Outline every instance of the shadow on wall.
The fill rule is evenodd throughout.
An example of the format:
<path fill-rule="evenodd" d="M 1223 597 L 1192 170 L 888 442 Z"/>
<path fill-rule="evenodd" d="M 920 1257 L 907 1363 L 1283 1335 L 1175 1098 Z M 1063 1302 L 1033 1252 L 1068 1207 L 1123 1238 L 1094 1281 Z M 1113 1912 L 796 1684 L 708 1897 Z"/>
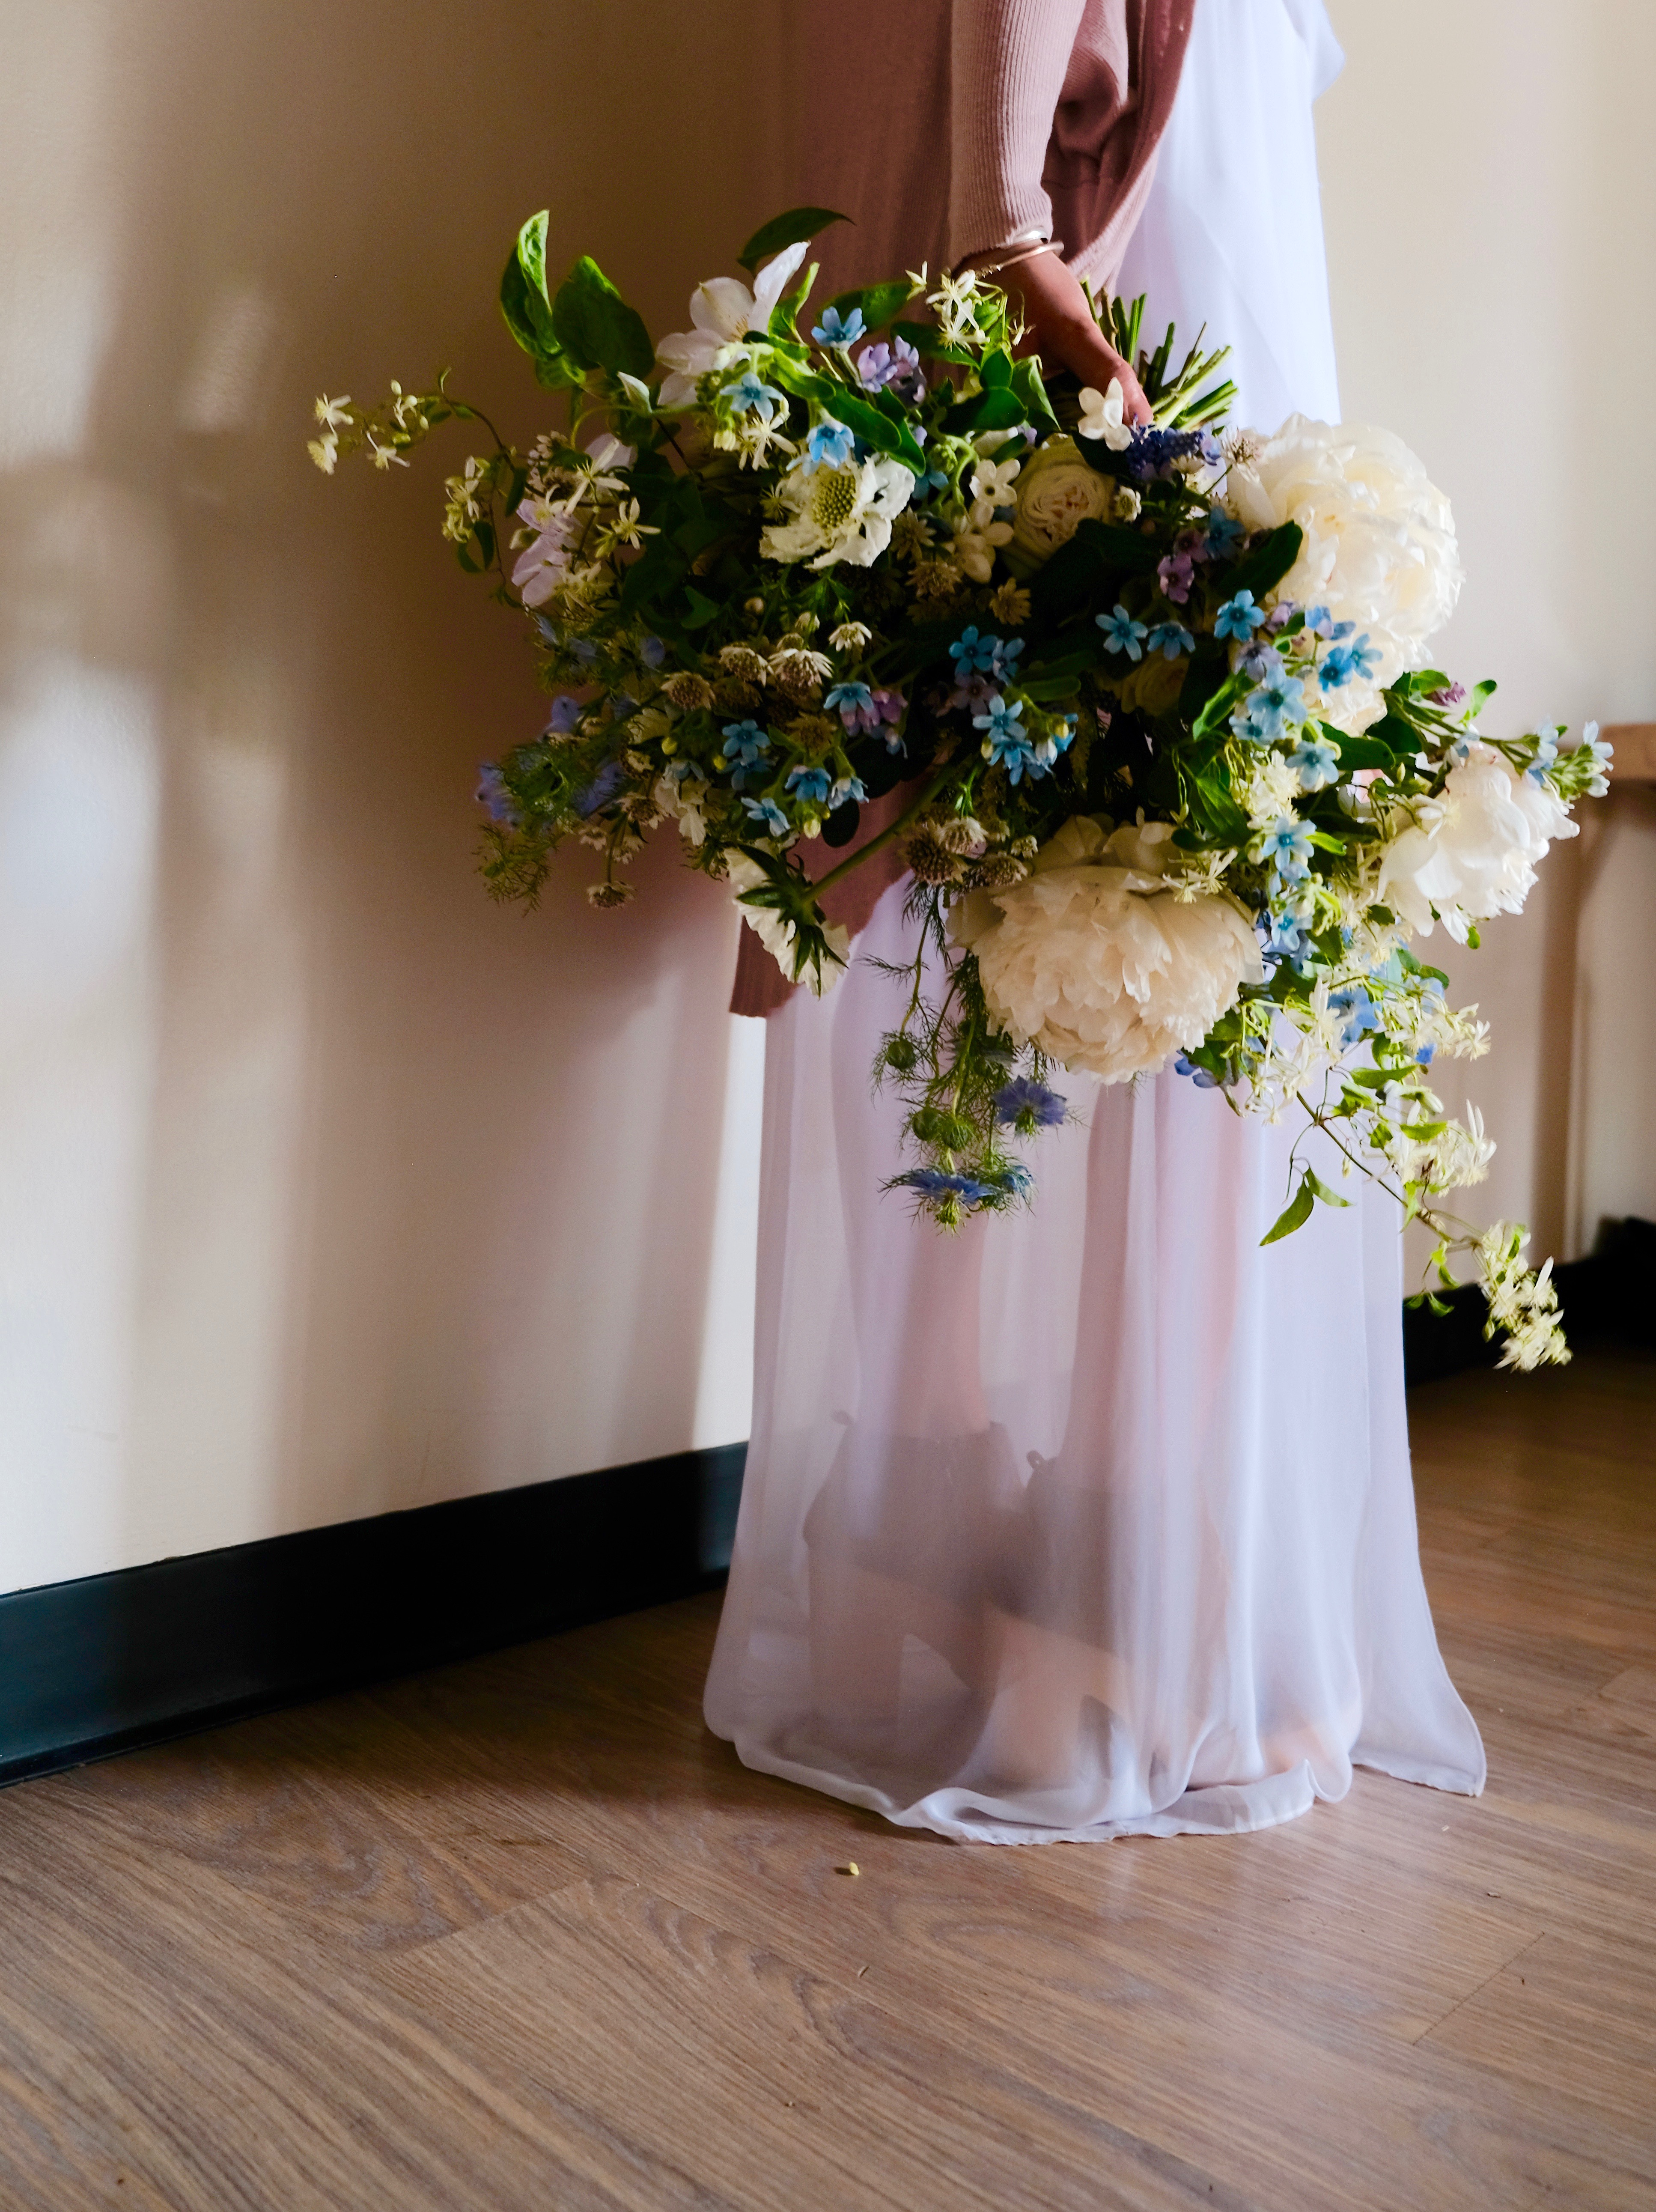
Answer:
<path fill-rule="evenodd" d="M 736 921 L 724 896 L 658 850 L 638 870 L 647 896 L 617 917 L 585 906 L 588 854 L 567 855 L 536 917 L 491 908 L 472 872 L 476 763 L 538 728 L 543 712 L 513 620 L 459 574 L 438 535 L 442 478 L 464 454 L 458 432 L 389 480 L 315 475 L 301 445 L 312 393 L 421 381 L 440 365 L 524 442 L 547 417 L 491 301 L 517 223 L 550 200 L 555 256 L 592 250 L 659 329 L 682 322 L 687 275 L 720 268 L 762 196 L 727 118 L 756 61 L 738 11 L 517 0 L 349 11 L 305 0 L 60 0 L 50 9 L 8 11 L 4 333 L 0 341 L 0 1588 L 15 1588 L 680 1449 L 692 1442 L 715 1223 Z"/>

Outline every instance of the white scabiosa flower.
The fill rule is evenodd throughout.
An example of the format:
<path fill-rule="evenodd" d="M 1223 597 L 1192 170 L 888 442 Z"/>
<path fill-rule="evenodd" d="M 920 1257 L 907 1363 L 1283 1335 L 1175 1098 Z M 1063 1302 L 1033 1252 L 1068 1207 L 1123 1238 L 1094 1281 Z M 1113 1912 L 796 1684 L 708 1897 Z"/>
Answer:
<path fill-rule="evenodd" d="M 770 524 L 762 533 L 760 550 L 765 557 L 781 562 L 804 560 L 819 570 L 841 562 L 861 568 L 871 565 L 889 544 L 894 520 L 907 505 L 916 481 L 905 465 L 885 455 L 838 465 L 796 466 L 779 480 L 776 496 L 786 511 L 786 520 Z"/>
<path fill-rule="evenodd" d="M 1271 529 L 1291 520 L 1305 534 L 1299 556 L 1277 590 L 1301 606 L 1325 606 L 1336 623 L 1350 621 L 1374 653 L 1344 683 L 1323 685 L 1319 712 L 1338 727 L 1356 732 L 1372 723 L 1380 709 L 1379 692 L 1404 672 L 1426 665 L 1425 643 L 1453 612 L 1463 578 L 1449 503 L 1401 439 L 1378 428 L 1322 423 L 1295 415 L 1229 470 L 1224 503 L 1250 530 Z"/>
<path fill-rule="evenodd" d="M 1435 911 L 1453 939 L 1464 943 L 1473 923 L 1500 913 L 1519 913 L 1551 841 L 1579 834 L 1565 806 L 1545 781 L 1515 774 L 1501 755 L 1488 745 L 1473 744 L 1466 759 L 1450 770 L 1441 798 L 1421 804 L 1410 825 L 1387 845 L 1382 855 L 1376 896 L 1421 935 L 1431 933 Z"/>
<path fill-rule="evenodd" d="M 1256 934 L 1239 907 L 1222 896 L 1180 899 L 1166 876 L 1178 856 L 1168 823 L 1128 824 L 1109 834 L 1090 817 L 1077 817 L 1042 848 L 1027 880 L 1006 889 L 974 893 L 955 906 L 950 929 L 956 942 L 976 955 L 988 1006 L 1020 1045 L 1031 1043 L 1063 1065 L 1091 1072 L 1108 1084 L 1161 1066 L 1174 1053 L 1194 1048 L 1237 997 L 1242 982 L 1265 980 Z"/>
<path fill-rule="evenodd" d="M 1109 520 L 1113 507 L 1113 484 L 1085 460 L 1071 439 L 1057 435 L 1037 448 L 1024 462 L 1016 487 L 1012 538 L 1020 550 L 1035 560 L 1044 561 L 1071 538 L 1083 519 Z"/>

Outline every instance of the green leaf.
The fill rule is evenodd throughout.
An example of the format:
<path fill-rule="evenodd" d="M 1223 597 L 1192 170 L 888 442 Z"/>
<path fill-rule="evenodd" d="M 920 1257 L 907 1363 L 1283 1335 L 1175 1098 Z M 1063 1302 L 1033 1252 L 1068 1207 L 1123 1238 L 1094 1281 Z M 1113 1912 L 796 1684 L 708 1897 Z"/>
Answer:
<path fill-rule="evenodd" d="M 556 338 L 571 358 L 585 369 L 598 368 L 646 378 L 654 362 L 654 348 L 640 316 L 627 304 L 590 256 L 579 258 L 552 302 L 552 322 Z"/>
<path fill-rule="evenodd" d="M 1192 739 L 1198 739 L 1210 733 L 1226 721 L 1233 710 L 1253 688 L 1252 679 L 1239 671 L 1229 676 L 1212 694 L 1194 717 L 1192 727 Z"/>
<path fill-rule="evenodd" d="M 502 276 L 499 296 L 502 315 L 517 343 L 535 358 L 554 358 L 561 351 L 554 331 L 552 308 L 546 285 L 544 256 L 549 212 L 543 210 L 523 224 Z"/>
<path fill-rule="evenodd" d="M 1012 363 L 1010 356 L 1003 349 L 996 348 L 985 355 L 980 365 L 980 380 L 986 391 L 1010 389 L 1012 380 Z"/>
<path fill-rule="evenodd" d="M 738 264 L 750 272 L 789 246 L 812 239 L 823 229 L 834 223 L 852 220 L 845 215 L 822 208 L 804 207 L 792 210 L 770 220 L 752 235 L 737 257 Z"/>
<path fill-rule="evenodd" d="M 1246 589 L 1252 590 L 1257 600 L 1283 579 L 1298 557 L 1304 536 L 1298 525 L 1288 521 L 1272 531 L 1265 540 L 1244 556 L 1224 577 L 1224 588 L 1229 596 Z"/>
<path fill-rule="evenodd" d="M 1351 1202 L 1340 1195 L 1308 1169 L 1305 1172 L 1306 1183 L 1309 1186 L 1316 1200 L 1333 1206 L 1348 1207 Z"/>
<path fill-rule="evenodd" d="M 798 338 L 798 317 L 815 283 L 820 264 L 812 260 L 790 290 L 779 298 L 772 311 L 767 330 L 767 336 L 786 341 Z"/>
<path fill-rule="evenodd" d="M 845 319 L 848 319 L 853 309 L 860 309 L 866 331 L 874 334 L 889 324 L 914 295 L 914 287 L 904 279 L 848 290 L 835 296 L 829 303 Z"/>
<path fill-rule="evenodd" d="M 845 387 L 826 376 L 800 367 L 785 356 L 777 355 L 770 362 L 770 374 L 781 387 L 793 396 L 816 402 L 830 409 L 843 395 Z"/>
<path fill-rule="evenodd" d="M 828 411 L 872 448 L 901 460 L 917 477 L 925 473 L 927 465 L 921 449 L 905 422 L 892 419 L 879 407 L 836 386 L 827 404 Z"/>
<path fill-rule="evenodd" d="M 1307 1171 L 1303 1177 L 1294 1199 L 1260 1242 L 1261 1249 L 1285 1237 L 1299 1229 L 1309 1218 L 1313 1208 L 1313 1179 Z"/>
<path fill-rule="evenodd" d="M 1013 368 L 1011 387 L 1023 406 L 1026 419 L 1040 428 L 1043 424 L 1056 429 L 1057 424 L 1036 361 L 1028 357 L 1017 361 Z"/>
<path fill-rule="evenodd" d="M 693 586 L 686 585 L 685 596 L 692 611 L 683 624 L 686 629 L 700 629 L 716 619 L 722 611 L 719 605 L 704 595 Z"/>
<path fill-rule="evenodd" d="M 1011 428 L 1022 424 L 1026 418 L 1022 402 L 1009 386 L 986 387 L 980 403 L 969 416 L 969 428 L 974 432 L 1001 428 Z"/>

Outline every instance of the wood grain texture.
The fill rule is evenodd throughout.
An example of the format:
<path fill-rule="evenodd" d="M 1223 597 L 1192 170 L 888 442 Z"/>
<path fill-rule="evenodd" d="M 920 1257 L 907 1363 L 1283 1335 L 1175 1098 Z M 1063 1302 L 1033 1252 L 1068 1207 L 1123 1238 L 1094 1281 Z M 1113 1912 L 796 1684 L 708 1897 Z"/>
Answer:
<path fill-rule="evenodd" d="M 717 1603 L 698 1599 L 0 1794 L 0 2207 L 5 2211 L 308 2212 L 308 2207 L 735 2212 L 1229 2207 L 1229 2212 L 1656 2207 L 1656 1364 L 1600 1354 L 1534 1379 L 1474 1371 L 1422 1388 L 1412 1404 L 1423 1552 L 1446 1656 L 1487 1735 L 1491 1784 L 1476 1802 L 1361 1774 L 1348 1801 L 1256 1837 L 1016 1850 L 953 1846 L 746 1771 L 703 1729 L 698 1707 Z"/>

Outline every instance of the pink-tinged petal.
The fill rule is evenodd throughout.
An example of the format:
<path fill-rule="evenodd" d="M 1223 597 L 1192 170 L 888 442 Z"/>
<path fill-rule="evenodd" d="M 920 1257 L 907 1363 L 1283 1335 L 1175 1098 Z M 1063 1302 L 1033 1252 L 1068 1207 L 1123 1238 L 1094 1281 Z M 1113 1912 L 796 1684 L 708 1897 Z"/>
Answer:
<path fill-rule="evenodd" d="M 698 331 L 716 335 L 723 342 L 737 341 L 754 323 L 755 303 L 747 287 L 737 279 L 719 276 L 699 286 L 689 301 L 692 320 Z"/>

